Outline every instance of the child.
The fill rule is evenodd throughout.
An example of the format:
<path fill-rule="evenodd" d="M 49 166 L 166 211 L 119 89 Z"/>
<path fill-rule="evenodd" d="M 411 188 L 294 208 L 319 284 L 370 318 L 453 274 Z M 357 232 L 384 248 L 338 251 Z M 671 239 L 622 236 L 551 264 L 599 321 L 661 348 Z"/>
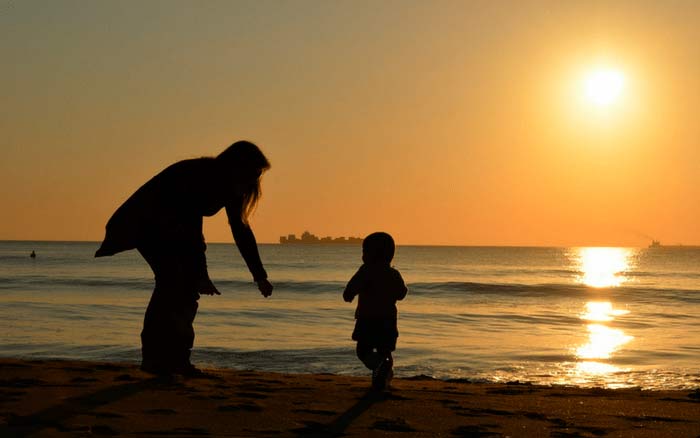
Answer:
<path fill-rule="evenodd" d="M 375 232 L 363 239 L 363 264 L 347 284 L 343 296 L 345 302 L 352 302 L 355 296 L 359 296 L 355 314 L 356 322 L 352 337 L 357 343 L 356 353 L 359 359 L 372 371 L 372 386 L 376 389 L 380 390 L 387 386 L 393 375 L 393 363 L 392 352 L 395 348 L 398 335 L 396 302 L 403 299 L 407 293 L 407 288 L 400 273 L 390 266 L 395 250 L 393 238 L 385 232 Z"/>

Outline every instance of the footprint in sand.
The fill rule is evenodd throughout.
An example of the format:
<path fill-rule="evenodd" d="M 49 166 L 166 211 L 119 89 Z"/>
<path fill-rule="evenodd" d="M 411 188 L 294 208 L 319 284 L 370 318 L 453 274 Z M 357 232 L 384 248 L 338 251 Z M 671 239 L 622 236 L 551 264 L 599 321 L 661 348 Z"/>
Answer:
<path fill-rule="evenodd" d="M 254 412 L 259 412 L 264 411 L 262 407 L 256 404 L 252 403 L 241 403 L 243 404 L 227 405 L 222 405 L 217 408 L 218 411 L 223 412 L 235 412 L 239 411 Z"/>
<path fill-rule="evenodd" d="M 172 415 L 177 414 L 177 411 L 172 409 L 166 408 L 162 408 L 158 409 L 153 409 L 145 410 L 144 413 L 154 415 Z"/>
<path fill-rule="evenodd" d="M 315 409 L 297 409 L 292 412 L 299 413 L 308 413 L 317 415 L 330 416 L 335 416 L 339 414 L 338 412 L 334 411 Z"/>
<path fill-rule="evenodd" d="M 100 381 L 96 378 L 89 378 L 78 376 L 80 377 L 76 377 L 70 380 L 71 383 L 88 383 Z"/>
<path fill-rule="evenodd" d="M 128 374 L 122 374 L 120 375 L 115 377 L 114 380 L 115 381 L 132 381 L 136 380 L 134 377 Z"/>
<path fill-rule="evenodd" d="M 5 368 L 32 368 L 32 364 L 18 363 L 2 363 L 4 364 L 0 364 L 0 369 Z"/>
<path fill-rule="evenodd" d="M 504 388 L 500 389 L 499 387 L 499 389 L 495 389 L 489 390 L 486 391 L 487 394 L 506 395 L 520 395 L 526 392 L 518 389 Z"/>
<path fill-rule="evenodd" d="M 261 399 L 265 399 L 270 397 L 268 395 L 250 392 L 240 392 L 242 393 L 238 393 L 238 396 L 245 398 Z"/>
<path fill-rule="evenodd" d="M 98 370 L 109 371 L 121 371 L 126 369 L 126 367 L 117 365 L 109 364 L 99 364 L 94 366 L 94 368 Z"/>
<path fill-rule="evenodd" d="M 28 393 L 26 391 L 0 390 L 0 400 L 7 402 L 13 402 L 22 400 L 22 396 L 24 396 Z"/>
<path fill-rule="evenodd" d="M 378 421 L 373 424 L 372 429 L 376 429 L 380 430 L 396 432 L 415 432 L 416 430 L 407 423 L 405 419 L 401 418 L 395 419 L 384 419 Z"/>
<path fill-rule="evenodd" d="M 118 432 L 109 426 L 105 425 L 94 425 L 90 427 L 88 432 L 93 435 L 102 436 L 115 436 L 120 434 Z"/>
<path fill-rule="evenodd" d="M 125 416 L 121 414 L 109 412 L 97 412 L 93 415 L 97 418 L 124 418 Z"/>
<path fill-rule="evenodd" d="M 144 432 L 145 435 L 156 436 L 210 436 L 211 434 L 208 429 L 200 428 L 175 428 L 177 429 L 165 430 L 160 430 L 150 431 Z"/>
<path fill-rule="evenodd" d="M 0 387 L 21 388 L 27 388 L 35 386 L 41 386 L 46 384 L 46 382 L 42 380 L 38 379 L 26 378 L 15 378 L 17 379 L 0 380 Z"/>
<path fill-rule="evenodd" d="M 403 401 L 407 400 L 411 400 L 413 399 L 394 393 L 388 393 L 385 398 L 388 400 L 398 400 Z"/>
<path fill-rule="evenodd" d="M 245 391 L 263 392 L 268 393 L 274 392 L 274 389 L 270 388 L 271 387 L 257 385 L 253 384 L 242 384 L 237 386 L 238 389 Z"/>
<path fill-rule="evenodd" d="M 458 405 L 447 405 L 446 407 L 452 410 L 458 415 L 466 417 L 480 417 L 485 415 L 504 416 L 511 417 L 517 414 L 514 412 L 501 410 L 491 409 L 481 409 L 469 408 Z"/>
<path fill-rule="evenodd" d="M 312 421 L 303 421 L 299 423 L 304 424 L 304 427 L 291 429 L 290 432 L 295 433 L 298 437 L 315 436 L 324 436 L 328 435 L 327 425 L 318 422 Z"/>
<path fill-rule="evenodd" d="M 89 373 L 93 373 L 94 371 L 93 369 L 85 367 L 66 366 L 64 367 L 60 367 L 61 370 L 69 372 Z"/>
<path fill-rule="evenodd" d="M 492 432 L 485 428 L 481 426 L 467 425 L 469 426 L 461 426 L 455 429 L 451 433 L 452 435 L 473 438 L 494 438 L 504 436 L 500 433 Z"/>

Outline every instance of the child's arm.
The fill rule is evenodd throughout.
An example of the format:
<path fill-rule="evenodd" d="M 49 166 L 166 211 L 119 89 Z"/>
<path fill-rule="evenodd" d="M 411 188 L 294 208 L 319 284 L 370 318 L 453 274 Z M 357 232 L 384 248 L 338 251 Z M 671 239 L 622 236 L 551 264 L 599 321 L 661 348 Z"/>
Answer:
<path fill-rule="evenodd" d="M 400 301 L 401 300 L 402 300 L 406 297 L 408 290 L 402 277 L 398 270 L 395 270 L 396 276 L 397 292 L 396 299 Z"/>
<path fill-rule="evenodd" d="M 358 295 L 360 289 L 363 282 L 364 272 L 364 264 L 353 276 L 348 283 L 343 293 L 343 298 L 345 302 L 352 302 L 355 296 Z"/>

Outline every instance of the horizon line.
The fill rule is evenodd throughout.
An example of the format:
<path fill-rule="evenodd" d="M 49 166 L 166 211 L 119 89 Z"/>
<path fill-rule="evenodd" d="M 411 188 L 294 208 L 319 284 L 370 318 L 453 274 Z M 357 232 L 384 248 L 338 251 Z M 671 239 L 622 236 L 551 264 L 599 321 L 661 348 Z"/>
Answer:
<path fill-rule="evenodd" d="M 545 244 L 464 244 L 424 243 L 397 243 L 396 247 L 463 247 L 484 248 L 488 247 L 517 248 L 582 248 L 586 247 L 633 248 L 648 248 L 649 245 L 634 246 L 626 245 L 615 245 L 611 244 L 599 245 L 571 244 L 567 245 Z M 99 245 L 102 240 L 77 240 L 55 239 L 0 239 L 0 242 L 16 242 L 57 243 L 92 243 Z M 347 243 L 340 243 L 328 244 L 320 243 L 298 244 L 284 244 L 277 242 L 256 242 L 260 245 L 289 246 L 357 246 L 357 244 Z M 696 248 L 700 247 L 700 243 L 678 243 L 676 244 L 661 244 L 660 247 L 689 248 Z M 207 244 L 221 244 L 226 245 L 231 244 L 235 245 L 234 241 L 206 241 Z"/>

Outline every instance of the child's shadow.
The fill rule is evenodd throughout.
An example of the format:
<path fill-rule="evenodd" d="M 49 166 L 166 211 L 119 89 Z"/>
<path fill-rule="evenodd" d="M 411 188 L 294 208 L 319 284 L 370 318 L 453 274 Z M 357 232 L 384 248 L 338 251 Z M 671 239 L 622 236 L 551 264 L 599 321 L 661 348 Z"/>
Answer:
<path fill-rule="evenodd" d="M 354 405 L 329 424 L 324 424 L 313 422 L 307 422 L 305 427 L 295 430 L 298 436 L 311 437 L 327 437 L 342 436 L 347 428 L 359 417 L 370 408 L 373 404 L 393 398 L 390 393 L 383 392 L 379 392 L 370 388 Z"/>

